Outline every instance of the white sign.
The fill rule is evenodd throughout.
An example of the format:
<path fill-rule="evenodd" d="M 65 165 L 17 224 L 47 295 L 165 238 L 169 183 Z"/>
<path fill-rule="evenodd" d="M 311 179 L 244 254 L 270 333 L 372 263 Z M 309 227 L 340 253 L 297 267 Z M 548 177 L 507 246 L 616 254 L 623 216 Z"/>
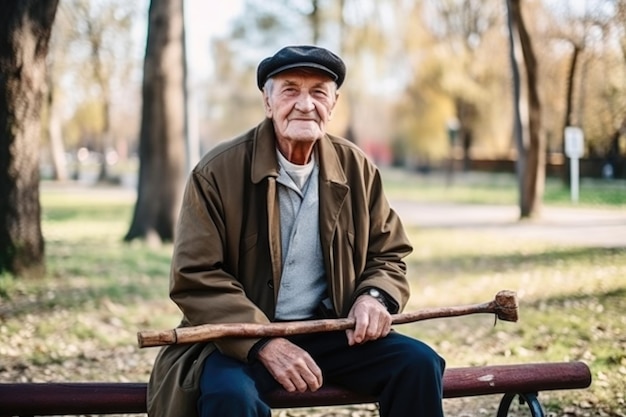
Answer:
<path fill-rule="evenodd" d="M 572 126 L 565 127 L 565 152 L 568 158 L 581 158 L 584 154 L 584 136 L 583 132 L 581 128 Z"/>
<path fill-rule="evenodd" d="M 579 191 L 579 158 L 583 156 L 584 152 L 584 138 L 582 129 L 572 126 L 565 127 L 565 153 L 570 159 L 570 179 L 571 199 L 574 203 L 578 203 Z"/>

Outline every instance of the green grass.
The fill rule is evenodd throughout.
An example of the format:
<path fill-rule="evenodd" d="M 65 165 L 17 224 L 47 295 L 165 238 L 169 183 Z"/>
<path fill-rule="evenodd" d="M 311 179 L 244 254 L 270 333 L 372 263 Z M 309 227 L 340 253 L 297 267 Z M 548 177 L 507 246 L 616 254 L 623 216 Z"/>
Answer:
<path fill-rule="evenodd" d="M 387 170 L 383 173 L 389 195 L 425 201 L 447 201 L 460 203 L 483 204 L 518 204 L 519 196 L 517 180 L 515 176 L 510 174 L 464 173 L 456 173 L 450 178 L 437 173 L 426 175 L 417 175 L 398 170 Z M 620 208 L 626 207 L 626 181 L 620 180 L 605 180 L 582 178 L 579 185 L 579 198 L 577 203 L 573 203 L 570 190 L 561 179 L 551 177 L 546 180 L 543 203 L 549 205 L 587 207 Z"/>
<path fill-rule="evenodd" d="M 136 331 L 144 329 L 175 327 L 179 317 L 177 310 L 167 298 L 171 243 L 155 248 L 139 243 L 126 244 L 122 239 L 130 223 L 134 201 L 133 193 L 109 189 L 65 188 L 47 184 L 42 187 L 42 227 L 46 245 L 47 274 L 39 280 L 19 280 L 5 275 L 0 278 L 0 333 L 4 336 L 0 348 L 0 380 L 115 380 L 146 381 L 156 350 L 139 350 L 136 346 Z"/>
<path fill-rule="evenodd" d="M 411 228 L 407 230 L 416 250 L 407 259 L 413 295 L 406 310 L 488 301 L 502 288 L 517 291 L 520 302 L 520 322 L 495 324 L 491 315 L 476 315 L 452 319 L 441 319 L 399 326 L 398 330 L 421 338 L 439 350 L 450 366 L 582 360 L 590 365 L 595 382 L 586 390 L 541 393 L 543 404 L 556 416 L 622 416 L 626 414 L 626 314 L 626 248 L 571 247 L 466 229 Z M 111 189 L 62 188 L 49 184 L 42 186 L 43 230 L 46 241 L 47 275 L 39 280 L 22 280 L 0 275 L 0 381 L 92 380 L 97 381 L 147 381 L 157 349 L 137 349 L 135 336 L 138 330 L 172 328 L 181 316 L 167 295 L 171 243 L 156 247 L 121 241 L 129 225 L 135 200 L 132 193 Z M 516 204 L 515 180 L 505 176 L 456 178 L 452 186 L 445 186 L 439 178 L 408 177 L 395 171 L 386 176 L 391 197 L 498 204 Z M 624 200 L 613 196 L 625 190 L 609 182 L 604 188 L 595 183 L 591 199 L 591 190 L 582 189 L 580 205 L 618 209 L 624 208 Z M 481 397 L 445 401 L 449 416 L 494 414 L 499 398 Z M 551 184 L 546 204 L 569 204 L 568 195 Z"/>
<path fill-rule="evenodd" d="M 520 321 L 516 323 L 499 322 L 494 326 L 493 316 L 472 316 L 406 325 L 401 330 L 431 343 L 447 359 L 449 366 L 455 366 L 554 361 L 583 361 L 591 366 L 594 382 L 590 390 L 543 393 L 542 398 L 550 404 L 550 409 L 562 411 L 570 406 L 581 409 L 591 407 L 598 413 L 584 415 L 623 415 L 626 410 L 623 399 L 626 388 L 626 309 L 626 248 L 574 248 L 549 246 L 539 242 L 520 242 L 510 239 L 486 238 L 478 232 L 464 231 L 451 238 L 451 231 L 410 229 L 410 237 L 419 248 L 409 259 L 413 289 L 409 309 L 440 305 L 488 302 L 501 288 L 518 292 L 520 304 Z"/>

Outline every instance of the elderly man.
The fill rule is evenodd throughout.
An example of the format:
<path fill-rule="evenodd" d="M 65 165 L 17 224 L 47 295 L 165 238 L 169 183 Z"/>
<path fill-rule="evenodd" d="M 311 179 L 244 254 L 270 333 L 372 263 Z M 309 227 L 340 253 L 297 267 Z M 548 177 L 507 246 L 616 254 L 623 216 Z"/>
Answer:
<path fill-rule="evenodd" d="M 328 382 L 378 397 L 381 416 L 442 416 L 442 377 L 445 361 L 424 343 L 391 330 L 391 315 L 404 307 L 409 295 L 404 258 L 412 249 L 400 220 L 384 196 L 379 171 L 352 142 L 326 133 L 346 71 L 343 61 L 331 51 L 314 46 L 287 46 L 258 64 L 257 82 L 262 94 L 266 119 L 246 133 L 211 150 L 194 169 L 189 178 L 178 223 L 172 263 L 170 296 L 184 314 L 181 326 L 233 322 L 261 323 L 335 317 L 354 317 L 356 325 L 351 331 L 289 337 L 225 339 L 203 344 L 169 346 L 160 351 L 149 384 L 148 408 L 150 416 L 270 417 L 271 411 L 263 399 L 264 393 L 281 387 L 290 392 L 315 391 Z"/>

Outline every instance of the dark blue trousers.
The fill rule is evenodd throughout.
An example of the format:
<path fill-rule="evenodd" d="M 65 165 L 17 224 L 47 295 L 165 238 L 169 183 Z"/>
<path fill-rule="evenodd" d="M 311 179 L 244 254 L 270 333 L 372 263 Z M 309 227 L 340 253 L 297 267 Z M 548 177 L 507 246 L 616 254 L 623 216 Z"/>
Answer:
<path fill-rule="evenodd" d="M 292 336 L 290 340 L 307 351 L 322 370 L 324 382 L 346 387 L 354 391 L 376 396 L 379 401 L 381 417 L 443 417 L 442 402 L 444 360 L 426 344 L 418 340 L 393 332 L 385 338 L 352 347 L 348 346 L 345 331 L 320 334 Z M 278 384 L 260 362 L 246 364 L 226 356 L 217 351 L 206 358 L 201 379 L 201 396 L 198 402 L 199 417 L 271 417 L 271 410 L 263 400 L 263 393 L 277 388 Z"/>

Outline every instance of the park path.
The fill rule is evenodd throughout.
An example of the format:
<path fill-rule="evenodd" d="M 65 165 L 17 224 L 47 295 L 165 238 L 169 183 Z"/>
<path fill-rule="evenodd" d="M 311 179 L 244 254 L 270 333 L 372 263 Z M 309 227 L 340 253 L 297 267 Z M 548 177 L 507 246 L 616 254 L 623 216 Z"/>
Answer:
<path fill-rule="evenodd" d="M 396 198 L 389 201 L 407 226 L 416 226 L 424 228 L 448 228 L 462 230 L 480 230 L 486 233 L 491 233 L 518 238 L 526 238 L 560 244 L 600 247 L 615 247 L 626 248 L 626 209 L 598 209 L 574 207 L 544 207 L 542 215 L 538 219 L 519 221 L 519 207 L 512 205 L 492 205 L 437 202 L 424 202 Z M 47 182 L 42 185 L 48 190 L 59 192 L 69 191 L 106 198 L 112 195 L 122 196 L 130 201 L 134 201 L 136 190 L 130 187 L 95 187 L 82 184 L 59 184 Z"/>
<path fill-rule="evenodd" d="M 617 247 L 626 248 L 626 209 L 596 209 L 571 207 L 544 207 L 542 214 L 538 219 L 519 221 L 519 207 L 512 205 L 480 205 L 414 201 L 395 199 L 390 202 L 405 224 L 425 228 L 449 228 L 463 230 L 480 230 L 484 232 L 519 238 L 542 240 L 550 243 L 599 247 Z"/>

